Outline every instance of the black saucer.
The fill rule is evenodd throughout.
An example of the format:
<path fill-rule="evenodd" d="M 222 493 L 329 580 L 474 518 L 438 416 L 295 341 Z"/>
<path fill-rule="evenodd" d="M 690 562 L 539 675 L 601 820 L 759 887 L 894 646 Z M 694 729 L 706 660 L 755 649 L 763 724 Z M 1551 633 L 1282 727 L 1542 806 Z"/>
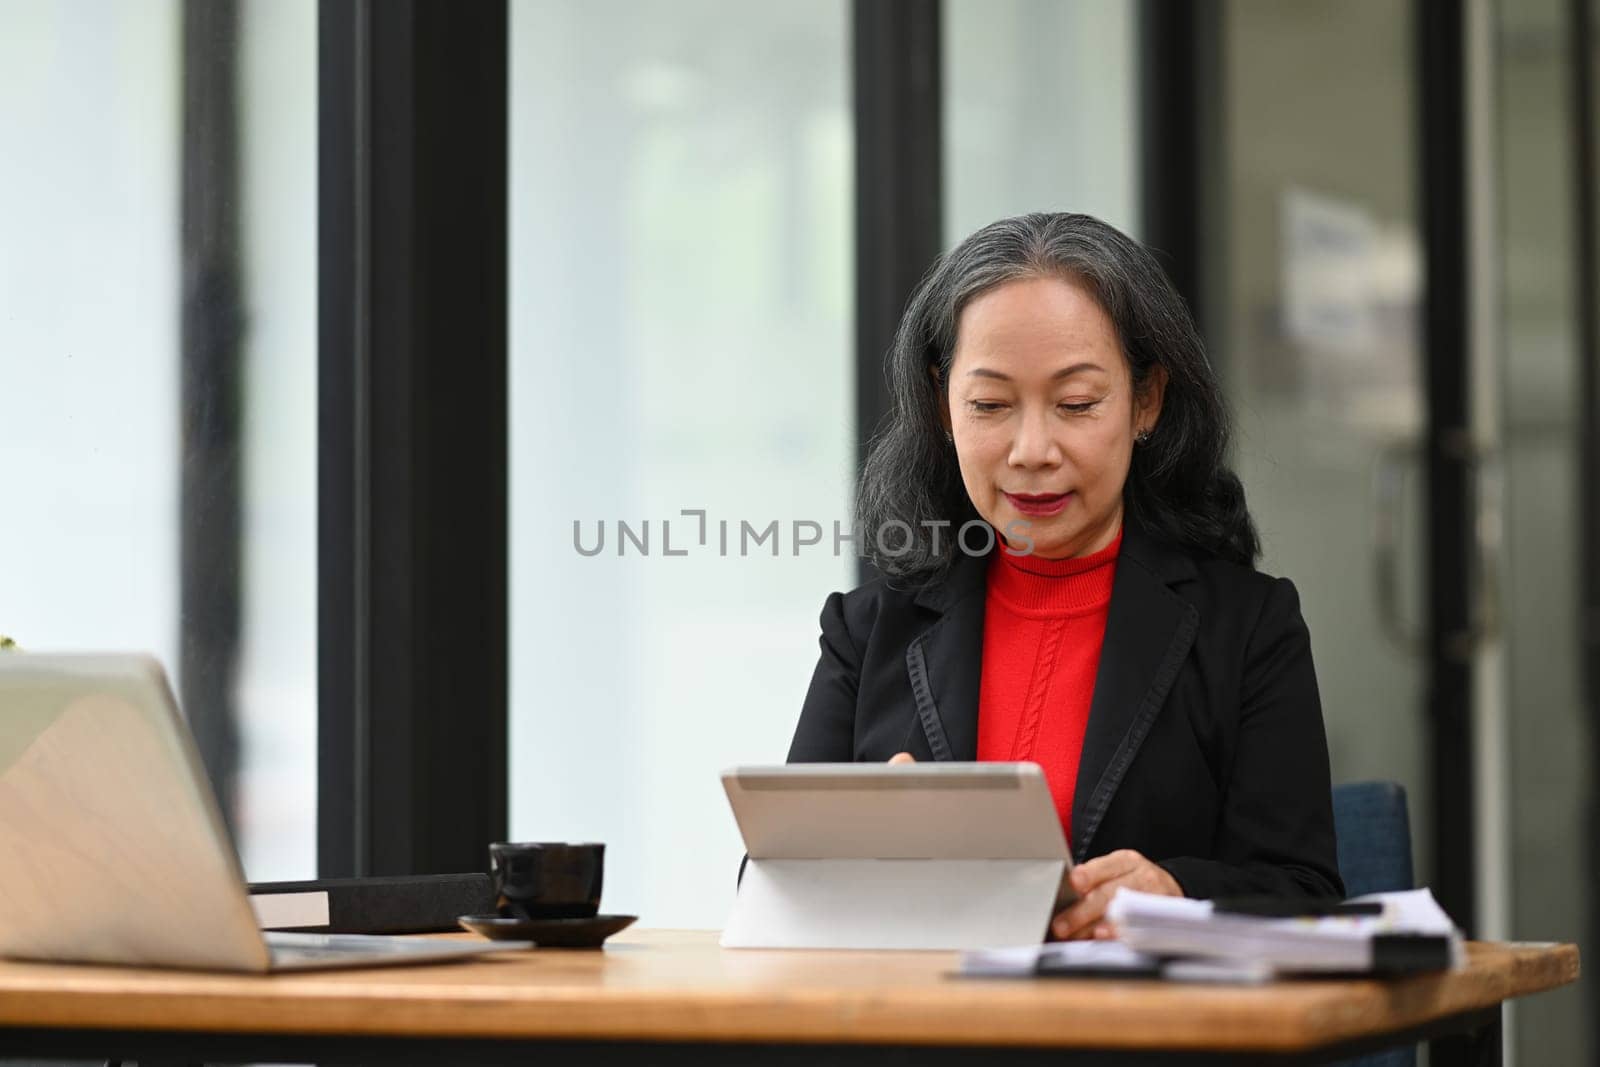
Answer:
<path fill-rule="evenodd" d="M 510 918 L 497 915 L 469 915 L 459 917 L 458 921 L 465 928 L 493 940 L 531 940 L 541 947 L 576 948 L 599 948 L 609 936 L 635 923 L 637 915 L 599 915 L 581 918 L 535 919 Z"/>

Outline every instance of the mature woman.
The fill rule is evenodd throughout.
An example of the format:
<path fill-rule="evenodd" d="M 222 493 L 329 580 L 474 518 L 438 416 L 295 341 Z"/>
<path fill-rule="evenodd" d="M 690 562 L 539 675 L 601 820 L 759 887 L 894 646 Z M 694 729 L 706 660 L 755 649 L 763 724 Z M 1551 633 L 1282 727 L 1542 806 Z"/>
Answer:
<path fill-rule="evenodd" d="M 967 238 L 936 265 L 910 300 L 889 356 L 894 411 L 865 463 L 857 507 L 859 541 L 882 575 L 850 593 L 829 595 L 821 615 L 821 653 L 789 754 L 790 762 L 906 760 L 1028 760 L 1042 767 L 1077 864 L 1071 879 L 1080 898 L 1051 924 L 1058 938 L 1111 936 L 1104 912 L 1117 887 L 1203 898 L 1246 894 L 1343 895 L 1336 863 L 1327 748 L 1308 636 L 1292 583 L 1256 572 L 1259 543 L 1240 482 L 1226 464 L 1227 419 L 1220 391 L 1184 304 L 1145 248 L 1092 216 L 1034 214 L 993 223 Z"/>

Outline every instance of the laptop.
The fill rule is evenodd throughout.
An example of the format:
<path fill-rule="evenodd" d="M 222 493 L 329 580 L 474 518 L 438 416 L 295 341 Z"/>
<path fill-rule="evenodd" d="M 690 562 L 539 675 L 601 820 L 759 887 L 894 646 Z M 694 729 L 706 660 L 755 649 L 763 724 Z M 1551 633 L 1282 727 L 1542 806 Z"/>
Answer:
<path fill-rule="evenodd" d="M 529 943 L 260 931 L 239 865 L 194 744 L 159 662 L 142 655 L 55 655 L 0 651 L 0 956 L 28 960 L 183 968 L 252 973 L 435 962 L 529 947 Z"/>

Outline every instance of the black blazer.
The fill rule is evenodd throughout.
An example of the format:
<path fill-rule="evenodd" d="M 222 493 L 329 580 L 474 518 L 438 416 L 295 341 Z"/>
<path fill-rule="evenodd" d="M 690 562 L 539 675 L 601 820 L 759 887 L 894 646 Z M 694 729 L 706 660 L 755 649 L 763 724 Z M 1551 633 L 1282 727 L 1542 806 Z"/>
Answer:
<path fill-rule="evenodd" d="M 1077 862 L 1122 848 L 1136 849 L 1168 870 L 1191 898 L 1258 893 L 1343 897 L 1336 855 L 1327 746 L 1307 631 L 1292 582 L 1156 541 L 1129 524 L 1125 526 L 1071 813 L 1073 851 Z M 988 559 L 959 554 L 944 579 L 918 588 L 896 588 L 880 577 L 847 594 L 830 594 L 821 613 L 821 653 L 788 756 L 790 762 L 882 761 L 903 750 L 922 760 L 975 760 Z"/>

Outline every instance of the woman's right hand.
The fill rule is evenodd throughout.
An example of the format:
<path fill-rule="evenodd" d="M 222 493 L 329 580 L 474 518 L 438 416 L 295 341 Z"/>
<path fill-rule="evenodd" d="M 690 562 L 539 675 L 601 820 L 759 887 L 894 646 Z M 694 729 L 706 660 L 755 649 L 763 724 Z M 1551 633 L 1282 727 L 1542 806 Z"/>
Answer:
<path fill-rule="evenodd" d="M 908 752 L 902 751 L 891 757 L 887 762 L 892 765 L 897 764 L 912 763 L 916 762 L 914 757 Z"/>

